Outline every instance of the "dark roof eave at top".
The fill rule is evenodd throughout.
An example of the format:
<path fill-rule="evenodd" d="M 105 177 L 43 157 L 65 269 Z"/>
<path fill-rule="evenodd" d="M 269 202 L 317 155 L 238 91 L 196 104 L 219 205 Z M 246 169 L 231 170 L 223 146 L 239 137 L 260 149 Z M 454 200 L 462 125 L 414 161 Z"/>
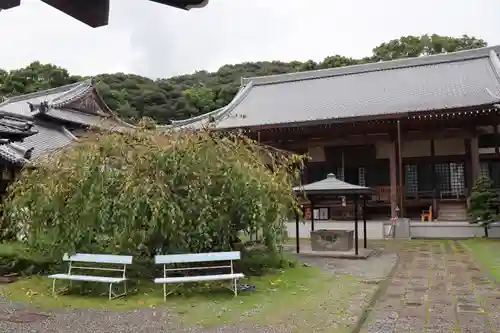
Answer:
<path fill-rule="evenodd" d="M 402 120 L 414 116 L 423 116 L 431 114 L 439 114 L 456 113 L 480 110 L 485 109 L 496 109 L 500 107 L 500 105 L 493 103 L 478 105 L 458 108 L 440 109 L 414 111 L 400 112 L 388 114 L 362 116 L 342 118 L 319 119 L 315 120 L 306 120 L 298 122 L 292 122 L 274 123 L 259 125 L 255 125 L 239 127 L 227 127 L 215 128 L 216 130 L 227 131 L 243 129 L 253 131 L 276 129 L 322 126 L 325 125 L 350 123 L 359 122 L 391 120 Z"/>

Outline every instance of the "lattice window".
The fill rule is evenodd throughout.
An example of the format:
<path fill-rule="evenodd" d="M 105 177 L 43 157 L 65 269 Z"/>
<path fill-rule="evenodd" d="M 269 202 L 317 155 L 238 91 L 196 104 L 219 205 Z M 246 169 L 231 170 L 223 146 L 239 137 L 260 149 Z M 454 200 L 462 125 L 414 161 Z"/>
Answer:
<path fill-rule="evenodd" d="M 451 194 L 450 171 L 450 167 L 449 163 L 441 163 L 435 165 L 436 177 L 437 183 L 437 187 L 441 193 L 447 195 Z"/>
<path fill-rule="evenodd" d="M 465 180 L 464 163 L 450 163 L 450 175 L 451 191 L 453 196 L 457 197 L 465 195 Z"/>
<path fill-rule="evenodd" d="M 358 181 L 360 186 L 366 186 L 366 179 L 365 174 L 366 176 L 366 171 L 364 167 L 360 167 L 359 169 L 358 167 L 358 177 L 359 181 Z"/>
<path fill-rule="evenodd" d="M 337 173 L 336 175 L 337 179 L 344 181 L 344 169 L 342 167 L 338 167 L 337 169 Z"/>
<path fill-rule="evenodd" d="M 480 175 L 481 177 L 490 178 L 489 163 L 487 162 L 481 162 L 480 165 Z"/>
<path fill-rule="evenodd" d="M 409 164 L 411 165 L 405 165 L 405 184 L 406 194 L 412 196 L 412 195 L 416 195 L 418 191 L 418 170 L 417 165 Z"/>

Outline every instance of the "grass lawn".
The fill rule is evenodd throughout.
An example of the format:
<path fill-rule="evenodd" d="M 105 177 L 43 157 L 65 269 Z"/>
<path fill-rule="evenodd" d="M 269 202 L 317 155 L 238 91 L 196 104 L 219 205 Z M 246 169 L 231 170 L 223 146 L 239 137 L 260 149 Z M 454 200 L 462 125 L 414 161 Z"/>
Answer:
<path fill-rule="evenodd" d="M 266 326 L 288 324 L 293 320 L 293 327 L 299 332 L 311 331 L 313 326 L 317 332 L 346 332 L 353 324 L 352 310 L 360 311 L 360 299 L 353 305 L 352 298 L 367 290 L 372 291 L 376 286 L 359 283 L 359 279 L 346 275 L 332 276 L 315 268 L 302 266 L 280 271 L 267 276 L 240 281 L 257 286 L 255 292 L 243 292 L 237 297 L 233 297 L 231 292 L 214 285 L 192 285 L 186 287 L 181 295 L 170 295 L 164 303 L 161 287 L 148 283 L 142 283 L 130 288 L 131 292 L 124 298 L 108 301 L 107 295 L 100 296 L 94 289 L 100 287 L 105 294 L 107 286 L 92 285 L 94 294 L 82 294 L 75 291 L 66 295 L 53 296 L 51 292 L 51 280 L 43 277 L 31 277 L 6 285 L 0 286 L 0 293 L 12 301 L 23 303 L 30 303 L 44 309 L 71 308 L 81 308 L 104 309 L 123 311 L 141 308 L 158 308 L 165 307 L 177 315 L 182 324 L 209 327 L 225 324 L 236 324 L 250 322 Z M 64 282 L 57 282 L 60 287 L 64 286 Z"/>
<path fill-rule="evenodd" d="M 465 245 L 472 251 L 479 261 L 495 278 L 497 282 L 500 282 L 500 240 L 490 239 L 486 239 L 478 238 L 476 239 L 471 239 L 463 241 L 464 246 Z"/>

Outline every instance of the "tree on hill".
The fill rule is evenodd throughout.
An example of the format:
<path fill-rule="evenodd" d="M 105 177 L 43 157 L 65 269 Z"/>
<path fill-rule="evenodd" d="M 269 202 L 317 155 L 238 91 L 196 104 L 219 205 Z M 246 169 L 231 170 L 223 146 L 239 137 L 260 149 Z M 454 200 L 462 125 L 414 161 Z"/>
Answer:
<path fill-rule="evenodd" d="M 407 36 L 384 43 L 374 48 L 371 56 L 359 59 L 337 55 L 329 56 L 319 63 L 312 60 L 287 62 L 275 61 L 248 62 L 232 65 L 223 65 L 217 72 L 198 71 L 191 74 L 155 80 L 133 74 L 118 73 L 97 75 L 96 80 L 98 89 L 107 104 L 124 119 L 130 122 L 137 122 L 143 117 L 150 117 L 161 124 L 202 114 L 227 105 L 239 90 L 241 77 L 251 77 L 339 67 L 381 61 L 458 51 L 482 47 L 488 45 L 484 40 L 465 35 L 459 38 L 433 34 L 420 36 Z M 42 64 L 36 61 L 25 68 L 9 71 L 0 70 L 0 97 L 22 94 L 54 87 L 79 81 L 82 77 L 70 75 L 67 70 L 51 64 Z"/>

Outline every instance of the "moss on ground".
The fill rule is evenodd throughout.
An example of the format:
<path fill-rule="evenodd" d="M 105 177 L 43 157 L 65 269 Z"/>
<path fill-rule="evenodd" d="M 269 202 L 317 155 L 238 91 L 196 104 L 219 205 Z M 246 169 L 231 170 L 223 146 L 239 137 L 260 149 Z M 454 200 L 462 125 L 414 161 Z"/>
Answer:
<path fill-rule="evenodd" d="M 463 241 L 462 242 L 474 255 L 484 268 L 486 268 L 493 277 L 500 283 L 500 239 L 494 239 L 476 238 Z"/>
<path fill-rule="evenodd" d="M 361 283 L 357 278 L 347 275 L 334 276 L 315 268 L 301 266 L 280 271 L 261 277 L 240 281 L 256 286 L 256 292 L 243 292 L 236 298 L 219 284 L 206 284 L 190 285 L 180 289 L 180 294 L 171 294 L 164 303 L 161 287 L 148 282 L 141 282 L 132 287 L 128 295 L 119 299 L 107 301 L 106 285 L 83 285 L 80 292 L 74 289 L 64 295 L 53 296 L 51 290 L 51 279 L 39 276 L 22 279 L 11 284 L 0 287 L 0 293 L 12 301 L 22 303 L 29 303 L 42 309 L 81 308 L 104 309 L 119 311 L 127 311 L 140 308 L 165 308 L 177 316 L 180 321 L 187 326 L 198 325 L 204 327 L 212 327 L 224 324 L 257 323 L 263 326 L 292 325 L 297 332 L 311 331 L 313 327 L 315 332 L 346 332 L 355 324 L 357 313 L 362 310 L 362 302 L 374 292 L 375 286 Z M 58 282 L 60 287 L 64 282 Z"/>

